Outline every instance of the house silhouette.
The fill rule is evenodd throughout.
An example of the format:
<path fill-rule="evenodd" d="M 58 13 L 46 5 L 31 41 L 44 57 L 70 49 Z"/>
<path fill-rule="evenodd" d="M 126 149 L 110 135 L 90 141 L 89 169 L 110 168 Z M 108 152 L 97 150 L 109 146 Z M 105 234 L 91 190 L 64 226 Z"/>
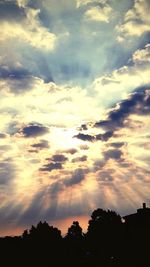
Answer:
<path fill-rule="evenodd" d="M 126 224 L 136 226 L 142 226 L 150 224 L 150 208 L 146 207 L 146 203 L 143 203 L 143 207 L 138 209 L 136 213 L 124 216 L 123 219 L 124 219 Z"/>

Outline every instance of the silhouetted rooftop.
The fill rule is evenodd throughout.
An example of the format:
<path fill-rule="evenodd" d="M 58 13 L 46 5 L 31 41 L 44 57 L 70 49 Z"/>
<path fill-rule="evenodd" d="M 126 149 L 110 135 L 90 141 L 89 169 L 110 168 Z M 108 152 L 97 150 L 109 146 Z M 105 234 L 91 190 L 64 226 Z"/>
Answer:
<path fill-rule="evenodd" d="M 149 220 L 150 218 L 150 208 L 146 207 L 146 203 L 143 203 L 143 207 L 138 209 L 137 208 L 137 212 L 133 214 L 127 215 L 123 217 L 125 220 L 125 222 L 130 223 L 131 221 L 131 223 L 135 221 L 135 219 L 138 223 L 140 219 L 140 222 L 144 222 L 143 221 L 145 222 L 144 218 L 145 220 L 146 216 Z"/>

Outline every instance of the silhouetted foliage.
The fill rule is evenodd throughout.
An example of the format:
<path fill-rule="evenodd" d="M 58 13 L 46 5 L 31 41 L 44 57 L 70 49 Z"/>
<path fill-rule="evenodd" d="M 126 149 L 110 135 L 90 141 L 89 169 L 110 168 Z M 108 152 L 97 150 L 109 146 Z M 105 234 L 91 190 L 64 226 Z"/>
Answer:
<path fill-rule="evenodd" d="M 8 237 L 0 238 L 0 242 L 1 262 L 4 262 L 3 266 L 34 266 L 38 265 L 45 266 L 57 266 L 98 267 L 96 266 L 103 267 L 150 267 L 149 245 L 150 235 L 150 209 L 143 206 L 143 209 L 138 209 L 136 213 L 124 217 L 124 222 L 122 219 L 115 211 L 99 209 L 93 211 L 88 227 L 87 233 L 83 234 L 82 229 L 78 221 L 73 221 L 72 225 L 69 227 L 66 236 L 62 238 L 60 230 L 48 224 L 47 222 L 39 222 L 36 226 L 32 225 L 30 229 L 25 229 L 22 236 Z"/>
<path fill-rule="evenodd" d="M 83 237 L 82 228 L 80 226 L 78 221 L 73 221 L 73 223 L 69 229 L 68 227 L 68 232 L 66 236 L 66 237 L 70 238 L 79 239 Z"/>
<path fill-rule="evenodd" d="M 61 239 L 61 231 L 56 228 L 52 227 L 54 226 L 49 226 L 47 222 L 43 222 L 42 224 L 41 220 L 37 225 L 36 227 L 32 225 L 31 229 L 29 230 L 29 234 L 27 231 L 26 233 L 27 229 L 23 234 L 23 238 L 25 235 L 25 239 L 28 235 L 28 238 L 33 239 L 39 240 L 39 241 L 43 240 L 47 240 L 56 241 Z"/>
<path fill-rule="evenodd" d="M 105 230 L 114 229 L 120 225 L 122 223 L 120 215 L 119 216 L 116 212 L 108 210 L 109 211 L 106 211 L 102 209 L 98 209 L 94 211 L 91 216 L 92 219 L 89 222 L 88 230 L 88 234 L 90 234 L 94 235 L 95 233 L 98 234 L 98 232 L 101 232 Z"/>
<path fill-rule="evenodd" d="M 23 240 L 24 239 L 28 239 L 29 235 L 27 228 L 26 231 L 25 229 L 22 235 Z"/>

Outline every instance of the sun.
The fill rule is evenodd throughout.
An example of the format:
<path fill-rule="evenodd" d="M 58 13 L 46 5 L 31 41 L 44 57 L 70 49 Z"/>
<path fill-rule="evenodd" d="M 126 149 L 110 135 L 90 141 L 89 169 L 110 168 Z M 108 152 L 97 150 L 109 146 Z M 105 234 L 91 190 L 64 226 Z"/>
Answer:
<path fill-rule="evenodd" d="M 53 127 L 51 130 L 50 134 L 47 137 L 53 145 L 53 148 L 56 150 L 61 150 L 73 148 L 76 148 L 82 145 L 83 143 L 83 141 L 76 138 L 74 136 L 78 134 L 78 131 L 74 128 L 59 128 Z"/>

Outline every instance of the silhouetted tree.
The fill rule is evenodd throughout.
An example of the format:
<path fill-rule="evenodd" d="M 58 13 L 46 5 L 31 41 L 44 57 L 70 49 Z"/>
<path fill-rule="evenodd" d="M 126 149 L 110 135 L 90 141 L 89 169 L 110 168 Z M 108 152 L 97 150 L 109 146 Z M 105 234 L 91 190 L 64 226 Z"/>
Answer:
<path fill-rule="evenodd" d="M 4 262 L 3 266 L 22 266 L 22 261 L 25 266 L 31 265 L 36 266 L 36 265 L 47 266 L 47 261 L 49 261 L 49 266 L 64 266 L 68 267 L 72 266 L 83 267 L 93 267 L 97 266 L 104 267 L 125 267 L 129 266 L 144 267 L 149 267 L 150 265 L 149 248 L 148 243 L 150 239 L 150 209 L 145 207 L 142 209 L 138 209 L 136 213 L 125 216 L 125 222 L 123 223 L 120 216 L 116 212 L 109 210 L 97 209 L 92 213 L 88 228 L 87 234 L 83 234 L 82 229 L 78 221 L 73 221 L 72 225 L 69 227 L 66 236 L 62 239 L 60 230 L 52 226 L 49 226 L 47 222 L 40 222 L 35 226 L 32 225 L 31 229 L 24 231 L 22 235 L 13 237 L 7 236 L 0 239 L 1 262 Z"/>
<path fill-rule="evenodd" d="M 68 266 L 72 266 L 73 263 L 77 265 L 75 266 L 78 266 L 83 257 L 84 253 L 84 242 L 83 235 L 84 237 L 82 230 L 81 226 L 80 226 L 78 221 L 73 221 L 72 225 L 68 228 L 68 231 L 65 237 L 65 242 L 66 252 L 67 258 L 66 256 Z M 73 258 L 73 262 L 72 264 L 72 260 Z"/>
<path fill-rule="evenodd" d="M 73 238 L 78 239 L 83 237 L 82 228 L 80 226 L 78 221 L 73 221 L 73 223 L 69 229 L 68 227 L 68 231 L 66 237 L 71 238 Z"/>
<path fill-rule="evenodd" d="M 31 229 L 29 231 L 29 236 L 31 239 L 44 240 L 56 241 L 61 239 L 61 231 L 56 228 L 52 226 L 48 226 L 50 225 L 46 222 L 42 222 L 40 221 L 37 225 L 36 227 L 32 225 Z"/>
<path fill-rule="evenodd" d="M 29 233 L 27 229 L 25 230 L 24 231 L 22 235 L 23 240 L 24 239 L 28 239 L 29 235 Z"/>
<path fill-rule="evenodd" d="M 88 234 L 92 234 L 93 235 L 94 233 L 98 234 L 100 232 L 105 229 L 107 230 L 118 227 L 118 226 L 122 224 L 121 216 L 114 211 L 108 210 L 106 211 L 102 209 L 98 209 L 94 211 L 93 212 L 91 216 L 92 219 L 89 222 L 88 230 Z"/>
<path fill-rule="evenodd" d="M 115 212 L 110 210 L 96 209 L 98 210 L 94 210 L 91 216 L 91 221 L 90 219 L 86 237 L 89 245 L 89 249 L 95 256 L 96 259 L 98 256 L 103 264 L 107 264 L 106 259 L 109 263 L 113 257 L 113 259 L 118 257 L 119 245 L 120 247 L 121 233 L 122 221 L 120 215 L 119 215 Z"/>

